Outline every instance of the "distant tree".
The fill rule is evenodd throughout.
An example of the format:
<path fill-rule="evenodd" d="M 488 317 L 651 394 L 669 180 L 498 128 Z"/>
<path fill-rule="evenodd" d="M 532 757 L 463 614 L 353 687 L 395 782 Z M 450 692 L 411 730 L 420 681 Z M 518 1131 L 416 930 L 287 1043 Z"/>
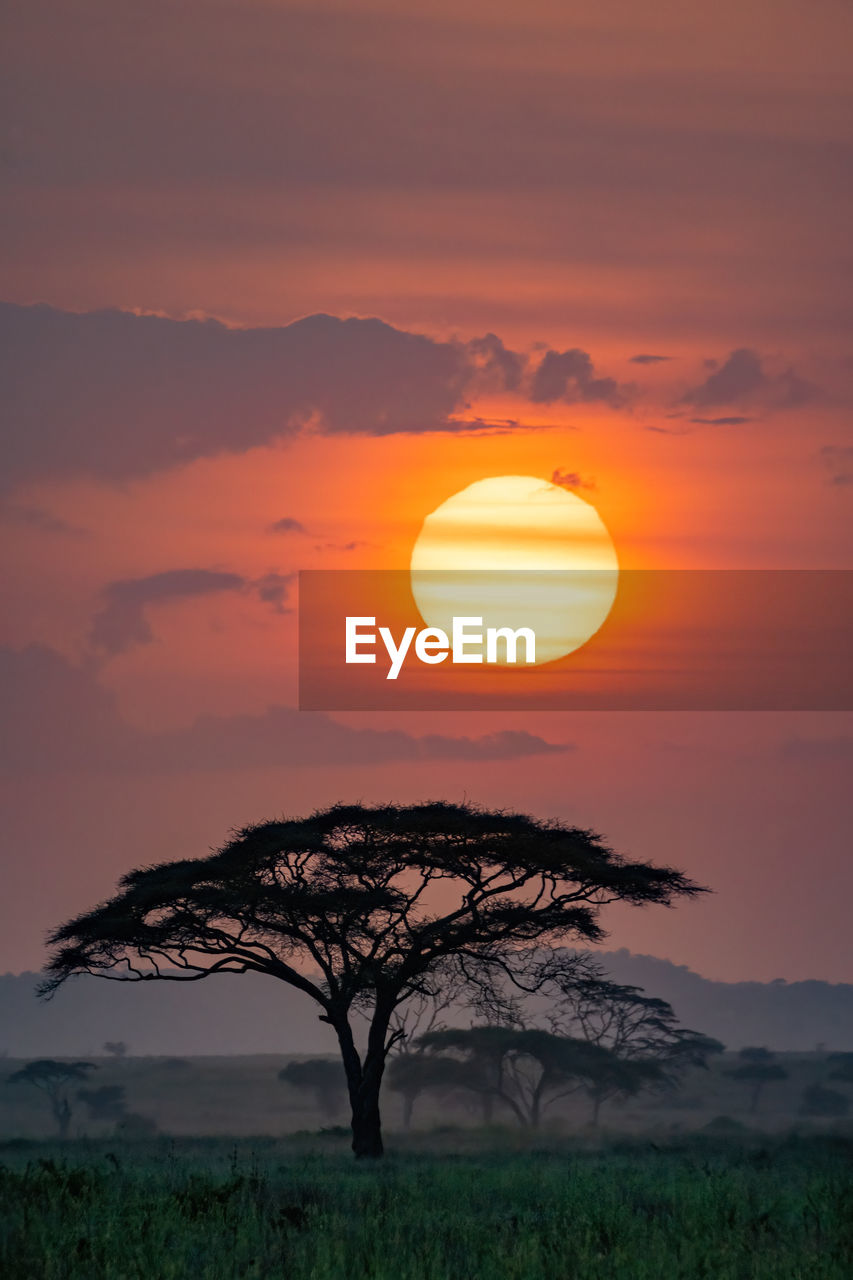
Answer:
<path fill-rule="evenodd" d="M 756 1113 L 759 1106 L 760 1097 L 765 1086 L 769 1083 L 777 1082 L 787 1079 L 789 1074 L 787 1070 L 781 1066 L 771 1062 L 755 1061 L 750 1061 L 741 1066 L 727 1071 L 727 1075 L 750 1086 L 751 1090 L 749 1109 L 750 1113 Z"/>
<path fill-rule="evenodd" d="M 617 1075 L 621 1068 L 616 1058 L 607 1050 L 586 1041 L 556 1035 L 545 1030 L 486 1025 L 462 1029 L 446 1029 L 429 1033 L 420 1042 L 425 1049 L 444 1054 L 459 1054 L 470 1072 L 467 1087 L 507 1106 L 521 1124 L 535 1129 L 539 1126 L 544 1112 L 554 1101 L 575 1091 L 584 1083 L 588 1085 L 605 1070 Z"/>
<path fill-rule="evenodd" d="M 552 1004 L 548 1014 L 549 1027 L 556 1033 L 576 1037 L 609 1051 L 612 1057 L 600 1059 L 600 1072 L 586 1088 L 593 1103 L 593 1125 L 598 1123 L 601 1105 L 609 1099 L 632 1096 L 646 1088 L 662 1089 L 675 1087 L 689 1067 L 707 1069 L 709 1056 L 723 1052 L 724 1046 L 718 1041 L 699 1032 L 681 1026 L 672 1006 L 660 998 L 649 996 L 639 987 L 618 984 L 608 979 L 601 966 L 587 959 L 579 972 L 576 957 L 557 953 L 544 962 L 540 975 L 542 990 L 551 994 Z"/>
<path fill-rule="evenodd" d="M 770 1062 L 775 1058 L 775 1054 L 766 1047 L 756 1047 L 750 1046 L 742 1048 L 739 1052 L 739 1057 L 747 1062 L 756 1063 L 766 1063 Z"/>
<path fill-rule="evenodd" d="M 330 1116 L 336 1116 L 343 1107 L 347 1092 L 347 1082 L 340 1062 L 327 1058 L 317 1058 L 301 1061 L 292 1061 L 279 1071 L 278 1078 L 298 1090 L 312 1093 L 318 1109 Z"/>
<path fill-rule="evenodd" d="M 482 1096 L 486 1082 L 478 1079 L 472 1064 L 423 1052 L 410 1052 L 393 1056 L 389 1062 L 386 1075 L 387 1086 L 391 1091 L 399 1094 L 403 1104 L 403 1126 L 407 1131 L 411 1126 L 415 1102 L 423 1093 L 431 1091 L 445 1096 L 454 1092 L 469 1091 Z"/>
<path fill-rule="evenodd" d="M 804 1089 L 800 1109 L 800 1115 L 816 1117 L 842 1117 L 848 1114 L 850 1106 L 850 1102 L 847 1096 L 838 1091 L 830 1089 L 817 1083 Z"/>
<path fill-rule="evenodd" d="M 91 1089 L 82 1089 L 77 1091 L 77 1097 L 88 1109 L 90 1117 L 93 1121 L 102 1122 L 117 1122 L 126 1116 L 125 1090 L 124 1086 L 112 1085 L 106 1085 Z"/>
<path fill-rule="evenodd" d="M 104 1051 L 119 1060 L 124 1058 L 128 1052 L 128 1045 L 123 1041 L 106 1041 L 103 1046 Z"/>
<path fill-rule="evenodd" d="M 853 1053 L 840 1053 L 832 1053 L 828 1058 L 828 1062 L 833 1068 L 828 1078 L 837 1082 L 853 1084 Z"/>
<path fill-rule="evenodd" d="M 80 1061 L 74 1062 L 43 1059 L 32 1061 L 8 1077 L 7 1084 L 25 1083 L 46 1094 L 61 1139 L 67 1139 L 72 1116 L 72 1109 L 68 1094 L 70 1086 L 75 1082 L 86 1079 L 89 1072 L 95 1069 L 95 1064 Z"/>
<path fill-rule="evenodd" d="M 134 1112 L 128 1112 L 117 1122 L 116 1131 L 119 1136 L 126 1139 L 142 1139 L 154 1136 L 158 1131 L 157 1122 L 151 1117 Z"/>
<path fill-rule="evenodd" d="M 321 1017 L 335 1030 L 348 1083 L 354 1152 L 359 1157 L 382 1155 L 380 1089 L 387 1056 L 399 1038 L 394 1016 L 411 998 L 437 994 L 460 976 L 473 987 L 487 987 L 497 974 L 512 981 L 525 972 L 525 947 L 562 945 L 570 938 L 600 941 L 599 908 L 614 902 L 666 905 L 702 890 L 677 870 L 624 860 L 591 831 L 514 814 L 440 802 L 409 806 L 336 806 L 303 820 L 276 821 L 243 829 L 220 851 L 202 859 L 167 863 L 126 874 L 116 897 L 57 929 L 50 939 L 55 949 L 40 993 L 47 996 L 72 975 L 86 972 L 121 980 L 196 981 L 217 973 L 263 972 L 295 987 L 317 1002 Z M 357 1049 L 353 1015 L 367 1018 L 366 1048 Z"/>

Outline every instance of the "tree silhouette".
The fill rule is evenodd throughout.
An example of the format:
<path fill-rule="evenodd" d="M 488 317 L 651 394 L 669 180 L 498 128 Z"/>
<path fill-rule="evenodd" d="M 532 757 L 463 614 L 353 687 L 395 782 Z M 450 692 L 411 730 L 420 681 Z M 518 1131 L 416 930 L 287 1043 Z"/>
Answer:
<path fill-rule="evenodd" d="M 124 1059 L 128 1052 L 128 1045 L 123 1041 L 106 1041 L 103 1046 L 104 1051 L 118 1060 Z"/>
<path fill-rule="evenodd" d="M 828 1062 L 833 1069 L 828 1077 L 832 1080 L 843 1083 L 853 1083 L 853 1053 L 847 1052 L 832 1053 L 828 1058 Z"/>
<path fill-rule="evenodd" d="M 337 1115 L 343 1106 L 347 1091 L 347 1082 L 340 1063 L 328 1058 L 317 1058 L 290 1062 L 278 1072 L 278 1079 L 299 1090 L 313 1093 L 317 1108 L 330 1116 Z"/>
<path fill-rule="evenodd" d="M 444 1094 L 466 1090 L 482 1095 L 487 1083 L 479 1079 L 469 1063 L 421 1052 L 410 1052 L 393 1056 L 388 1065 L 386 1076 L 387 1087 L 401 1096 L 403 1107 L 403 1126 L 407 1131 L 411 1126 L 415 1102 L 424 1092 L 435 1091 Z"/>
<path fill-rule="evenodd" d="M 681 1026 L 669 1002 L 648 995 L 639 987 L 615 983 L 607 978 L 602 967 L 588 957 L 578 972 L 577 956 L 556 954 L 545 961 L 539 975 L 545 992 L 552 991 L 552 1007 L 547 1017 L 552 1032 L 578 1037 L 610 1051 L 612 1059 L 601 1059 L 601 1072 L 587 1088 L 593 1104 L 592 1124 L 598 1124 L 601 1105 L 610 1098 L 632 1096 L 646 1088 L 673 1088 L 690 1067 L 707 1068 L 709 1056 L 723 1052 L 724 1046 L 718 1041 L 699 1032 Z"/>
<path fill-rule="evenodd" d="M 96 1069 L 95 1064 L 79 1061 L 73 1062 L 44 1059 L 32 1061 L 8 1077 L 7 1084 L 25 1083 L 37 1088 L 47 1096 L 61 1139 L 67 1139 L 72 1115 L 72 1109 L 68 1094 L 69 1086 L 74 1082 L 86 1079 L 90 1071 Z"/>
<path fill-rule="evenodd" d="M 563 944 L 573 937 L 596 943 L 605 935 L 596 920 L 601 907 L 612 902 L 667 904 L 701 889 L 675 869 L 626 861 L 591 831 L 514 814 L 438 802 L 411 806 L 335 806 L 305 819 L 273 821 L 241 830 L 221 850 L 205 858 L 156 865 L 125 875 L 114 898 L 59 928 L 49 940 L 56 948 L 40 993 L 48 995 L 73 974 L 88 973 L 127 980 L 196 981 L 218 973 L 261 972 L 292 985 L 314 1000 L 337 1037 L 348 1085 L 352 1116 L 353 1149 L 358 1157 L 382 1155 L 380 1088 L 387 1055 L 400 1035 L 393 1017 L 410 998 L 435 995 L 460 975 L 473 986 L 487 987 L 497 973 L 514 981 L 522 970 L 524 947 Z M 366 1045 L 358 1048 L 352 1017 L 359 1012 L 367 1019 Z"/>
<path fill-rule="evenodd" d="M 766 1084 L 787 1079 L 789 1074 L 787 1070 L 778 1064 L 762 1061 L 748 1061 L 742 1066 L 729 1070 L 725 1073 L 732 1078 L 743 1082 L 751 1086 L 751 1093 L 749 1110 L 752 1115 L 757 1112 L 761 1094 Z"/>
<path fill-rule="evenodd" d="M 748 1046 L 743 1048 L 739 1051 L 739 1057 L 745 1061 L 755 1063 L 768 1063 L 772 1061 L 775 1056 L 773 1052 L 765 1047 Z"/>
<path fill-rule="evenodd" d="M 105 1085 L 92 1089 L 84 1089 L 78 1090 L 77 1097 L 88 1109 L 90 1117 L 93 1121 L 117 1122 L 126 1116 L 125 1087 L 120 1085 Z"/>
<path fill-rule="evenodd" d="M 462 1029 L 443 1029 L 428 1033 L 420 1042 L 424 1048 L 441 1054 L 458 1053 L 470 1072 L 467 1087 L 505 1104 L 524 1127 L 538 1128 L 545 1110 L 551 1103 L 610 1072 L 613 1078 L 620 1077 L 623 1065 L 609 1051 L 586 1041 L 558 1035 L 538 1028 L 518 1028 L 486 1025 Z"/>
<path fill-rule="evenodd" d="M 848 1115 L 850 1104 L 848 1097 L 839 1091 L 827 1088 L 819 1083 L 815 1083 L 803 1090 L 800 1111 L 801 1115 L 813 1117 L 842 1117 Z"/>

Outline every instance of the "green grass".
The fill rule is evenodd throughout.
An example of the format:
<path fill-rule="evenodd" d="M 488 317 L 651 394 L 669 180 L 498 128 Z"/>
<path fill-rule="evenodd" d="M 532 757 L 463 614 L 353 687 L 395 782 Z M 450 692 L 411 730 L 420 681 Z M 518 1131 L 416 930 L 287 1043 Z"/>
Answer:
<path fill-rule="evenodd" d="M 447 1135 L 396 1144 L 384 1163 L 356 1166 L 341 1139 L 163 1140 L 122 1147 L 106 1142 L 58 1144 L 8 1143 L 0 1149 L 0 1272 L 5 1280 L 299 1280 L 528 1280 L 697 1280 L 843 1280 L 853 1273 L 853 1146 L 848 1139 L 827 1136 L 733 1141 L 695 1137 L 663 1146 L 635 1140 L 587 1147 L 567 1142 L 508 1148 L 500 1135 L 483 1135 L 463 1151 L 447 1149 L 457 1138 Z"/>

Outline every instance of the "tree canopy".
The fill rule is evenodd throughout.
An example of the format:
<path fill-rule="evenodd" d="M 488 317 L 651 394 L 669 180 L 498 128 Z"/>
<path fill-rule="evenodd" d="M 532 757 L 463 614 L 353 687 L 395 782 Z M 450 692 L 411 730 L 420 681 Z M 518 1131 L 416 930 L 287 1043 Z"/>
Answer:
<path fill-rule="evenodd" d="M 333 1117 L 342 1107 L 346 1095 L 347 1083 L 339 1060 L 336 1062 L 329 1058 L 313 1058 L 311 1059 L 290 1061 L 278 1073 L 278 1079 L 296 1089 L 313 1093 L 317 1108 Z"/>
<path fill-rule="evenodd" d="M 593 1103 L 593 1123 L 597 1123 L 601 1106 L 608 1098 L 629 1097 L 645 1089 L 671 1089 L 691 1066 L 706 1069 L 709 1056 L 723 1052 L 723 1044 L 709 1036 L 681 1025 L 673 1008 L 666 1000 L 647 995 L 641 988 L 612 982 L 595 959 L 555 953 L 543 961 L 539 971 L 540 988 L 552 997 L 547 1021 L 552 1031 L 582 1039 L 612 1054 L 610 1069 L 605 1061 L 587 1089 Z"/>
<path fill-rule="evenodd" d="M 86 1080 L 90 1072 L 96 1069 L 95 1064 L 83 1061 L 70 1061 L 39 1059 L 28 1063 L 7 1078 L 7 1084 L 28 1084 L 38 1089 L 47 1096 L 61 1139 L 67 1138 L 73 1113 L 67 1091 L 72 1083 Z"/>
<path fill-rule="evenodd" d="M 613 1078 L 623 1075 L 623 1066 L 610 1051 L 587 1041 L 559 1035 L 539 1028 L 520 1028 L 484 1025 L 463 1029 L 448 1028 L 429 1032 L 420 1041 L 424 1049 L 439 1054 L 459 1054 L 470 1072 L 468 1088 L 504 1103 L 522 1125 L 537 1128 L 545 1110 L 553 1101 L 572 1092 L 585 1083 L 591 1086 L 606 1073 Z"/>
<path fill-rule="evenodd" d="M 751 1086 L 750 1112 L 755 1113 L 758 1109 L 760 1098 L 766 1084 L 787 1080 L 789 1073 L 785 1068 L 775 1063 L 758 1060 L 748 1060 L 745 1065 L 726 1071 L 728 1076 Z"/>
<path fill-rule="evenodd" d="M 666 905 L 702 890 L 677 870 L 629 860 L 615 852 L 593 831 L 518 814 L 436 802 L 409 806 L 336 805 L 304 819 L 282 819 L 244 828 L 212 855 L 149 866 L 125 875 L 114 897 L 57 929 L 49 941 L 55 947 L 41 992 L 48 995 L 71 976 L 84 973 L 125 980 L 195 981 L 219 973 L 260 972 L 284 981 L 313 999 L 337 1036 L 348 1084 L 356 1155 L 380 1155 L 382 1150 L 379 1092 L 386 1056 L 400 1034 L 394 1017 L 411 998 L 437 996 L 450 981 L 484 989 L 496 978 L 515 980 L 525 948 L 595 942 L 605 936 L 597 916 L 611 902 Z M 366 1048 L 357 1048 L 352 1016 L 360 1011 L 367 1019 Z"/>

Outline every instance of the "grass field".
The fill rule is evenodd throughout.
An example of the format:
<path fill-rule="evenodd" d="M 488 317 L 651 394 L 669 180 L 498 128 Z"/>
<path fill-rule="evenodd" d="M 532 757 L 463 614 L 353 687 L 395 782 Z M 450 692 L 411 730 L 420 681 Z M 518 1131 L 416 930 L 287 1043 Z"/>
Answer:
<path fill-rule="evenodd" d="M 853 1272 L 853 1141 L 841 1136 L 760 1136 L 721 1139 L 701 1134 L 677 1140 L 533 1140 L 518 1132 L 464 1130 L 393 1138 L 387 1160 L 366 1166 L 352 1162 L 344 1135 L 229 1140 L 160 1138 L 135 1144 L 81 1139 L 63 1145 L 20 1140 L 0 1144 L 0 1274 L 7 1280 L 364 1280 L 695 1280 L 847 1280 Z"/>

